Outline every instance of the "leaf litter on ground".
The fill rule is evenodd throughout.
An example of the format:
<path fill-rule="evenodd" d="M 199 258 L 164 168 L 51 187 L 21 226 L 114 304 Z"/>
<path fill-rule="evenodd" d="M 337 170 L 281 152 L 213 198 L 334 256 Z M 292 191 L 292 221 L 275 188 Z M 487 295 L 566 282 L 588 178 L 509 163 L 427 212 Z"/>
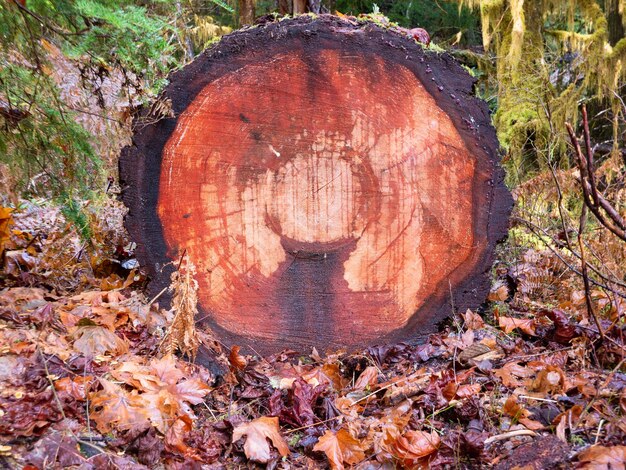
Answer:
<path fill-rule="evenodd" d="M 287 351 L 265 357 L 246 353 L 236 345 L 227 351 L 202 330 L 197 335 L 204 348 L 212 351 L 213 364 L 187 362 L 162 347 L 176 314 L 145 298 L 140 289 L 142 274 L 97 260 L 107 251 L 99 248 L 54 266 L 52 255 L 78 243 L 62 224 L 46 240 L 57 240 L 45 246 L 8 222 L 13 212 L 0 212 L 0 235 L 7 250 L 25 253 L 36 259 L 16 258 L 19 269 L 6 262 L 3 274 L 7 287 L 0 292 L 0 459 L 8 465 L 33 469 L 51 465 L 60 468 L 114 468 L 187 468 L 197 465 L 232 465 L 263 464 L 271 468 L 442 468 L 513 467 L 529 455 L 536 455 L 537 465 L 588 468 L 617 468 L 625 463 L 626 400 L 623 347 L 623 323 L 607 324 L 604 343 L 587 316 L 579 282 L 560 271 L 549 279 L 550 289 L 559 293 L 552 303 L 545 302 L 545 292 L 530 282 L 532 270 L 545 270 L 554 263 L 551 252 L 526 251 L 513 276 L 507 270 L 494 285 L 489 312 L 464 311 L 420 344 L 379 345 L 355 352 L 330 351 L 324 354 Z M 595 306 L 613 316 L 623 307 L 599 294 L 594 297 Z M 192 349 L 194 339 L 181 336 L 180 348 Z M 100 268 L 88 270 L 83 261 L 88 257 Z M 68 281 L 69 272 L 78 273 L 78 281 Z M 561 449 L 548 457 L 544 448 Z M 186 312 L 194 310 L 179 299 Z"/>

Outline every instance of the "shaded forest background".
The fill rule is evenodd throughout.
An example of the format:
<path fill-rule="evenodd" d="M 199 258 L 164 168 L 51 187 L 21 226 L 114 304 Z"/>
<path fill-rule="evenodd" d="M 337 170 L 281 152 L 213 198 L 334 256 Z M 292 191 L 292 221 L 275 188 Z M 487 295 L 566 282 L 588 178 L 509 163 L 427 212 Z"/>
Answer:
<path fill-rule="evenodd" d="M 53 198 L 62 204 L 65 215 L 80 226 L 86 237 L 89 231 L 83 201 L 99 199 L 116 176 L 115 159 L 120 147 L 127 142 L 130 121 L 140 105 L 154 106 L 165 116 L 168 104 L 155 101 L 170 71 L 182 66 L 224 34 L 259 17 L 280 12 L 339 12 L 345 15 L 365 15 L 408 28 L 421 27 L 429 32 L 435 45 L 452 53 L 477 77 L 478 94 L 490 104 L 503 149 L 509 184 L 512 188 L 548 169 L 567 169 L 576 165 L 568 146 L 565 122 L 578 123 L 581 102 L 589 107 L 591 133 L 600 165 L 610 158 L 614 166 L 607 176 L 611 181 L 622 156 L 625 127 L 623 103 L 626 7 L 623 0 L 585 0 L 524 2 L 520 0 L 463 0 L 459 2 L 414 0 L 380 2 L 340 0 L 329 2 L 238 0 L 127 2 L 85 0 L 56 2 L 11 0 L 0 5 L 0 161 L 2 165 L 2 192 L 5 204 L 17 202 L 16 196 Z"/>

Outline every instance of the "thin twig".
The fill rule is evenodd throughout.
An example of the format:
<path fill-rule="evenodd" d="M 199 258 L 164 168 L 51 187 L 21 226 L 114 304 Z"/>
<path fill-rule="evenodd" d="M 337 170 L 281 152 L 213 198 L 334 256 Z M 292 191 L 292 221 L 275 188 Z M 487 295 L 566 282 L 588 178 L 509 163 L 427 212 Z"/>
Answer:
<path fill-rule="evenodd" d="M 599 192 L 596 186 L 593 161 L 593 151 L 591 147 L 589 129 L 586 110 L 583 106 L 583 131 L 586 150 L 584 155 L 573 128 L 569 122 L 565 124 L 573 147 L 580 172 L 580 182 L 583 194 L 585 204 L 597 218 L 600 223 L 622 240 L 626 242 L 626 223 L 619 213 Z"/>
<path fill-rule="evenodd" d="M 582 237 L 585 228 L 587 216 L 587 205 L 582 205 L 578 235 L 578 241 L 581 257 L 581 268 L 585 294 L 585 298 L 588 315 L 592 317 L 598 329 L 601 339 L 604 340 L 604 334 L 599 320 L 594 310 L 591 297 L 591 291 L 588 273 L 587 264 L 585 257 L 584 245 Z"/>
<path fill-rule="evenodd" d="M 526 429 L 521 430 L 517 430 L 504 433 L 487 438 L 484 442 L 485 446 L 498 441 L 509 439 L 514 437 L 523 436 L 536 436 L 536 432 Z"/>
<path fill-rule="evenodd" d="M 535 235 L 541 240 L 552 253 L 554 253 L 565 266 L 577 275 L 582 276 L 582 273 L 562 257 L 564 256 L 556 250 L 547 242 L 542 237 L 544 236 L 552 241 L 555 245 L 560 246 L 562 244 L 548 233 L 546 230 L 527 220 L 520 217 L 512 217 L 512 220 L 523 224 Z M 609 278 L 588 262 L 587 264 L 589 269 L 592 271 L 605 281 L 609 283 L 614 284 L 621 287 L 626 288 L 626 283 L 616 279 Z M 606 284 L 599 282 L 590 277 L 590 282 L 597 286 L 615 293 L 621 297 L 626 299 L 626 294 L 617 292 Z M 580 254 L 575 251 L 568 248 L 573 256 L 580 260 L 581 258 Z"/>

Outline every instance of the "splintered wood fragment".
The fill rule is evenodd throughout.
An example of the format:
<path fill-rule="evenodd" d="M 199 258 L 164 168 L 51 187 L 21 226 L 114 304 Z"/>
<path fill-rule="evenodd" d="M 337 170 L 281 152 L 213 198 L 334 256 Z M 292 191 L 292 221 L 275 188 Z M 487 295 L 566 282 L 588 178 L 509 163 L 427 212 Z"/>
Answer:
<path fill-rule="evenodd" d="M 498 145 L 486 104 L 472 96 L 473 79 L 448 55 L 430 52 L 402 33 L 369 24 L 355 24 L 329 15 L 314 19 L 303 16 L 233 33 L 171 77 L 163 98 L 171 101 L 175 116 L 138 128 L 132 146 L 125 150 L 120 166 L 126 204 L 131 208 L 126 224 L 138 247 L 137 256 L 152 273 L 152 290 L 157 293 L 173 268 L 169 266 L 184 250 L 197 269 L 199 318 L 206 322 L 224 342 L 267 352 L 286 348 L 355 347 L 382 342 L 416 339 L 428 333 L 454 309 L 475 308 L 485 300 L 495 245 L 506 233 L 511 202 L 498 161 Z"/>

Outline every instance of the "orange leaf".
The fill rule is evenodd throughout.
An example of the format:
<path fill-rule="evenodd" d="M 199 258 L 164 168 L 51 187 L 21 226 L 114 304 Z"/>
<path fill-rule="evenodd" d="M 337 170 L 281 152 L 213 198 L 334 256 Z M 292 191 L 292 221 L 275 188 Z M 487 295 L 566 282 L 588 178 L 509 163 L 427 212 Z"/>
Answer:
<path fill-rule="evenodd" d="M 394 454 L 408 467 L 412 467 L 419 465 L 419 461 L 429 456 L 438 450 L 441 441 L 439 435 L 434 431 L 429 432 L 419 431 L 409 431 L 398 438 L 394 445 Z"/>
<path fill-rule="evenodd" d="M 186 457 L 196 460 L 201 460 L 201 459 L 196 450 L 190 447 L 185 443 L 185 439 L 189 434 L 191 430 L 191 423 L 182 419 L 178 419 L 174 423 L 168 430 L 165 436 L 165 443 L 171 451 L 173 450 Z"/>
<path fill-rule="evenodd" d="M 525 333 L 532 336 L 536 336 L 535 327 L 535 323 L 534 319 L 518 319 L 510 317 L 499 316 L 499 326 L 503 329 L 506 334 L 511 333 L 515 329 L 519 329 Z"/>
<path fill-rule="evenodd" d="M 488 300 L 493 301 L 504 301 L 508 298 L 509 294 L 508 288 L 506 284 L 501 281 L 497 281 L 492 287 L 488 296 Z"/>
<path fill-rule="evenodd" d="M 483 319 L 477 314 L 473 312 L 468 308 L 465 313 L 460 315 L 463 317 L 466 328 L 474 330 L 483 328 L 485 324 Z"/>
<path fill-rule="evenodd" d="M 534 431 L 544 429 L 545 427 L 541 422 L 527 418 L 521 418 L 517 421 L 528 429 Z"/>
<path fill-rule="evenodd" d="M 177 363 L 174 357 L 170 354 L 160 359 L 150 361 L 150 368 L 154 375 L 160 379 L 164 383 L 173 385 L 175 384 L 184 377 L 184 373 L 177 367 Z"/>
<path fill-rule="evenodd" d="M 237 370 L 242 370 L 246 367 L 247 363 L 246 359 L 243 355 L 239 354 L 240 348 L 239 346 L 234 345 L 231 349 L 229 356 L 229 361 L 232 369 Z"/>
<path fill-rule="evenodd" d="M 91 395 L 91 418 L 95 421 L 99 431 L 105 433 L 111 431 L 114 427 L 118 430 L 139 430 L 149 428 L 149 423 L 145 411 L 145 403 L 141 397 L 135 393 L 129 394 L 119 386 L 112 382 L 101 378 L 100 381 L 102 385 L 103 389 Z"/>
<path fill-rule="evenodd" d="M 241 424 L 234 428 L 232 440 L 234 442 L 247 435 L 244 447 L 244 451 L 247 457 L 251 460 L 262 463 L 267 463 L 270 459 L 270 448 L 267 439 L 270 440 L 281 456 L 285 456 L 289 455 L 289 449 L 279 430 L 279 421 L 277 417 L 261 417 L 249 422 Z"/>
<path fill-rule="evenodd" d="M 503 407 L 503 412 L 515 419 L 525 418 L 529 416 L 530 412 L 525 409 L 518 401 L 517 397 L 515 395 L 511 395 L 506 401 Z"/>
<path fill-rule="evenodd" d="M 333 470 L 344 470 L 344 463 L 349 464 L 355 464 L 361 462 L 365 457 L 363 444 L 352 436 L 346 429 L 340 429 L 337 433 L 327 430 L 324 435 L 320 437 L 313 449 L 315 451 L 320 451 L 325 453 L 330 463 Z"/>
<path fill-rule="evenodd" d="M 146 407 L 145 412 L 154 426 L 163 433 L 166 433 L 172 424 L 179 418 L 186 419 L 190 421 L 196 418 L 189 404 L 197 404 L 202 402 L 204 396 L 211 390 L 208 386 L 198 379 L 188 379 L 176 385 L 168 385 L 155 392 L 145 393 L 141 395 L 142 399 L 146 402 Z"/>
<path fill-rule="evenodd" d="M 111 375 L 115 378 L 143 392 L 152 392 L 157 391 L 166 384 L 155 375 L 155 371 L 146 366 L 133 361 L 125 361 L 116 369 L 111 371 Z"/>
<path fill-rule="evenodd" d="M 459 398 L 466 398 L 477 395 L 480 391 L 482 387 L 481 384 L 466 384 L 458 387 L 456 391 L 456 396 Z"/>
<path fill-rule="evenodd" d="M 9 228 L 12 222 L 12 215 L 13 209 L 5 207 L 0 206 L 0 255 L 4 250 L 4 246 L 6 242 L 10 240 L 10 230 Z"/>
<path fill-rule="evenodd" d="M 373 366 L 368 366 L 360 375 L 355 384 L 354 387 L 355 390 L 360 391 L 364 390 L 366 387 L 375 385 L 378 380 L 378 369 Z"/>
<path fill-rule="evenodd" d="M 578 455 L 578 460 L 586 465 L 579 467 L 586 470 L 604 470 L 625 468 L 626 460 L 626 446 L 614 446 L 610 447 L 600 446 L 592 446 Z"/>
<path fill-rule="evenodd" d="M 57 392 L 63 392 L 75 399 L 79 401 L 85 401 L 87 397 L 87 390 L 92 384 L 94 380 L 94 376 L 77 376 L 73 379 L 67 377 L 54 381 L 54 387 Z"/>
<path fill-rule="evenodd" d="M 539 372 L 529 388 L 531 391 L 538 392 L 542 394 L 546 394 L 555 393 L 560 394 L 565 392 L 565 384 L 566 378 L 564 372 L 559 367 L 548 365 Z"/>
<path fill-rule="evenodd" d="M 530 369 L 513 362 L 508 362 L 500 369 L 495 370 L 494 372 L 496 376 L 500 377 L 504 386 L 512 388 L 518 387 L 523 385 L 523 382 L 518 379 L 522 378 L 526 378 L 531 376 L 535 373 Z"/>
<path fill-rule="evenodd" d="M 120 355 L 128 352 L 128 344 L 122 339 L 108 329 L 97 325 L 88 325 L 79 327 L 75 334 L 75 339 L 73 347 L 76 351 L 81 353 L 86 356 L 92 357 L 98 355 L 103 355 L 108 352 L 114 355 Z"/>
<path fill-rule="evenodd" d="M 302 379 L 314 387 L 321 384 L 331 384 L 335 390 L 341 390 L 345 385 L 347 381 L 341 374 L 338 364 L 325 364 L 320 367 L 316 367 L 312 370 L 306 373 L 302 374 Z"/>

